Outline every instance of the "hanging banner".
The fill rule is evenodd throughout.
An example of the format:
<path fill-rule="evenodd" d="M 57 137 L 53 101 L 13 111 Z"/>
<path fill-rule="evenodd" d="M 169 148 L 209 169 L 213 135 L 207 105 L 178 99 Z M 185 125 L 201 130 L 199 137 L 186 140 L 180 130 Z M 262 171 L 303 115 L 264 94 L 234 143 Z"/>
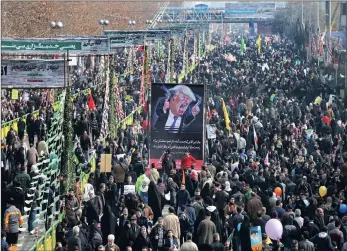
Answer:
<path fill-rule="evenodd" d="M 162 40 L 169 39 L 171 35 L 171 31 L 169 30 L 149 30 L 129 31 L 109 30 L 105 30 L 104 32 L 103 30 L 103 34 L 112 37 L 134 37 L 141 36 L 146 40 Z"/>
<path fill-rule="evenodd" d="M 151 94 L 151 121 L 150 163 L 155 163 L 156 167 L 160 168 L 161 164 L 160 160 L 163 154 L 167 149 L 171 149 L 172 158 L 176 160 L 177 167 L 180 168 L 181 164 L 180 160 L 184 155 L 187 150 L 196 160 L 195 170 L 199 170 L 203 164 L 204 118 L 203 104 L 204 96 L 204 86 L 201 85 L 161 84 L 152 83 Z"/>
<path fill-rule="evenodd" d="M 135 46 L 139 46 L 144 44 L 144 36 L 142 35 L 137 35 L 135 36 L 123 36 L 111 37 L 110 40 L 110 48 L 111 52 L 120 47 L 126 47 Z"/>
<path fill-rule="evenodd" d="M 106 37 L 64 37 L 63 38 L 49 39 L 12 39 L 6 38 L 2 39 L 1 44 L 1 50 L 5 52 L 18 52 L 22 53 L 26 52 L 31 53 L 45 53 L 49 52 L 54 53 L 63 53 L 67 51 L 67 50 L 71 51 L 75 54 L 82 53 L 106 53 L 109 51 L 108 38 Z"/>
<path fill-rule="evenodd" d="M 230 3 L 225 3 L 225 18 L 250 18 L 269 19 L 273 19 L 274 17 L 275 12 L 276 8 L 276 3 L 272 2 L 273 3 L 269 2 L 268 3 L 264 2 L 253 2 L 249 3 L 243 2 L 234 2 Z"/>
<path fill-rule="evenodd" d="M 64 87 L 64 65 L 65 67 L 64 60 L 2 60 L 1 65 L 1 77 L 2 87 L 7 88 L 51 88 Z"/>

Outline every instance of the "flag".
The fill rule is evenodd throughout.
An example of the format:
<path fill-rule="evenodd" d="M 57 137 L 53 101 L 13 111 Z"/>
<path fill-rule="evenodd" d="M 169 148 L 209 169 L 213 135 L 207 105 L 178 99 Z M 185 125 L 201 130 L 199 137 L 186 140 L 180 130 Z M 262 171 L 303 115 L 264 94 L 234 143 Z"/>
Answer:
<path fill-rule="evenodd" d="M 241 54 L 244 53 L 245 49 L 245 45 L 243 37 L 241 40 L 240 50 Z"/>
<path fill-rule="evenodd" d="M 209 122 L 212 118 L 212 116 L 209 105 L 208 108 L 208 116 Z"/>
<path fill-rule="evenodd" d="M 226 109 L 226 107 L 225 103 L 223 99 L 221 99 L 222 101 L 222 108 L 224 115 L 224 116 L 226 127 L 228 130 L 229 132 L 230 130 L 230 121 L 228 113 Z"/>
<path fill-rule="evenodd" d="M 90 94 L 88 105 L 90 110 L 95 110 L 96 106 L 95 108 L 95 104 L 91 93 Z"/>
<path fill-rule="evenodd" d="M 264 165 L 269 165 L 269 152 L 267 152 L 266 157 L 264 161 Z"/>
<path fill-rule="evenodd" d="M 182 168 L 182 184 L 185 184 L 185 171 L 183 167 Z"/>
<path fill-rule="evenodd" d="M 258 139 L 254 125 L 253 124 L 253 128 L 254 140 L 255 150 L 257 150 L 258 146 Z"/>
<path fill-rule="evenodd" d="M 258 54 L 261 54 L 261 38 L 259 34 L 257 41 L 256 40 L 256 44 L 258 45 Z"/>

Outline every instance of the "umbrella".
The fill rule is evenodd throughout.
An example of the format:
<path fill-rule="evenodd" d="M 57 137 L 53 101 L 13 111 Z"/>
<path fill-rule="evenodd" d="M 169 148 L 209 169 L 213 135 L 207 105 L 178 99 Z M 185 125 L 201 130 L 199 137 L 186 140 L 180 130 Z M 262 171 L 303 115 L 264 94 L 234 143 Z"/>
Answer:
<path fill-rule="evenodd" d="M 322 119 L 323 122 L 330 126 L 331 118 L 327 116 L 324 116 Z"/>

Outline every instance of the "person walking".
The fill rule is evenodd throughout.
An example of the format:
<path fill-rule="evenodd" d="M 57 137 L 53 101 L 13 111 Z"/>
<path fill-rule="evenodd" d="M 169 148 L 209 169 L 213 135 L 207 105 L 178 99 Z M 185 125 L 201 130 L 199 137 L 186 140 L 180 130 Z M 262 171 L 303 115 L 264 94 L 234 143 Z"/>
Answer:
<path fill-rule="evenodd" d="M 22 216 L 22 215 L 19 209 L 14 206 L 14 199 L 10 198 L 7 204 L 7 210 L 5 211 L 4 222 L 5 229 L 7 238 L 7 242 L 9 246 L 14 245 L 16 245 L 18 241 L 19 229 L 23 223 Z"/>
<path fill-rule="evenodd" d="M 216 233 L 216 226 L 211 220 L 211 213 L 208 211 L 206 211 L 205 214 L 205 220 L 202 221 L 199 225 L 197 231 L 198 239 L 198 243 L 199 245 L 208 244 L 212 244 L 213 240 L 213 234 Z"/>

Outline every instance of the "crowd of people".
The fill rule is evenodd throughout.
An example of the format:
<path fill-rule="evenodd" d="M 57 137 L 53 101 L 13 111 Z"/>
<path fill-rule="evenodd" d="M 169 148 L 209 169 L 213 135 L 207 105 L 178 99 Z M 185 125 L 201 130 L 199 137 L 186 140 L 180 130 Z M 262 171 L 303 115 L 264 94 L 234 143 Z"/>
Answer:
<path fill-rule="evenodd" d="M 206 140 L 204 165 L 198 167 L 188 150 L 182 160 L 191 159 L 191 163 L 182 170 L 175 168 L 170 159 L 170 149 L 166 150 L 167 158 L 161 166 L 149 165 L 149 138 L 145 111 L 134 114 L 134 124 L 118 129 L 117 138 L 104 140 L 99 137 L 100 127 L 97 114 L 88 110 L 86 97 L 79 102 L 81 107 L 76 114 L 81 115 L 74 128 L 79 139 L 74 150 L 80 163 L 88 163 L 90 149 L 94 149 L 97 155 L 97 166 L 95 172 L 90 172 L 90 164 L 86 164 L 83 171 L 89 174 L 88 183 L 82 191 L 80 177 L 76 178 L 74 187 L 69 189 L 65 198 L 65 217 L 58 225 L 56 231 L 57 250 L 114 250 L 155 251 L 228 250 L 247 251 L 252 250 L 252 242 L 259 237 L 262 250 L 308 251 L 347 250 L 347 196 L 346 191 L 347 153 L 346 134 L 347 110 L 324 78 L 324 69 L 299 57 L 300 51 L 292 42 L 285 39 L 273 40 L 270 45 L 262 45 L 260 54 L 254 41 L 247 41 L 247 50 L 240 50 L 239 39 L 234 37 L 238 44 L 220 45 L 218 35 L 215 41 L 217 48 L 199 63 L 199 67 L 185 78 L 185 83 L 208 84 L 207 122 L 216 126 L 216 138 Z M 105 153 L 112 155 L 112 169 L 110 173 L 100 172 L 100 156 Z M 231 122 L 227 125 L 222 99 L 226 104 L 226 109 Z M 228 61 L 227 54 L 232 54 L 237 60 Z M 260 226 L 260 233 L 250 230 Z M 97 136 L 92 137 L 89 133 L 92 129 Z"/>

